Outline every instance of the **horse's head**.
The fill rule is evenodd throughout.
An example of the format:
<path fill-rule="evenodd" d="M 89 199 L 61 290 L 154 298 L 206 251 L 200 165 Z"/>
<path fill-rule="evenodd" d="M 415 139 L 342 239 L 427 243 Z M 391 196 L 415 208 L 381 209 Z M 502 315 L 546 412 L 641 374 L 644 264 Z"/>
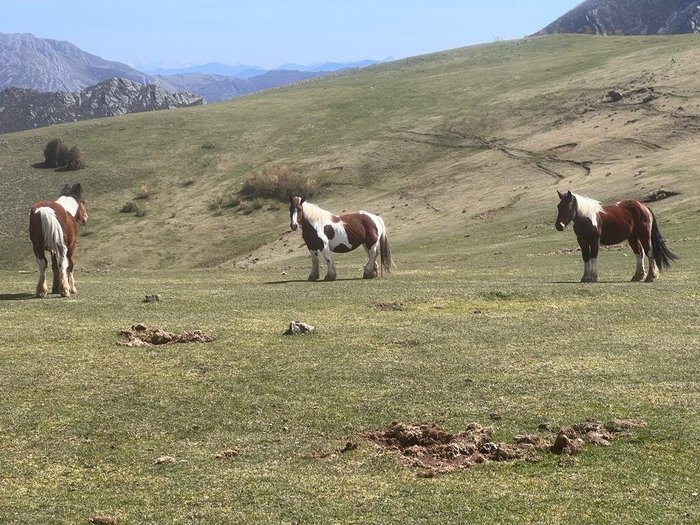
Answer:
<path fill-rule="evenodd" d="M 555 226 L 558 231 L 563 231 L 568 224 L 575 218 L 577 206 L 575 196 L 570 190 L 566 193 L 562 193 L 557 190 L 560 200 L 558 207 L 558 214 L 555 222 Z"/>
<path fill-rule="evenodd" d="M 65 196 L 73 198 L 78 204 L 77 210 L 75 216 L 76 221 L 83 226 L 86 224 L 88 218 L 88 214 L 86 209 L 85 202 L 82 196 L 82 189 L 80 183 L 73 184 L 75 185 L 66 184 L 61 191 L 61 196 Z"/>
<path fill-rule="evenodd" d="M 75 218 L 80 225 L 85 226 L 88 219 L 88 214 L 86 209 L 85 202 L 81 197 L 78 201 L 78 207 Z"/>
<path fill-rule="evenodd" d="M 296 230 L 301 219 L 303 213 L 302 206 L 306 199 L 303 197 L 294 196 L 290 195 L 290 205 L 289 209 L 290 215 L 290 226 L 291 230 L 295 231 Z"/>

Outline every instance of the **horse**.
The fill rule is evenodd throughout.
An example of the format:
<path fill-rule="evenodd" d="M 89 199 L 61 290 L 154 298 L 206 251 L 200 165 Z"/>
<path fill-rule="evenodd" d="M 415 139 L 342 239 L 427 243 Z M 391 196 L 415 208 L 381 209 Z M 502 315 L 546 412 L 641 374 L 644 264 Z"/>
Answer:
<path fill-rule="evenodd" d="M 636 256 L 636 271 L 630 281 L 653 282 L 659 275 L 661 270 L 669 267 L 679 257 L 670 251 L 661 235 L 655 215 L 645 204 L 635 200 L 623 200 L 610 205 L 602 205 L 599 201 L 570 192 L 562 193 L 557 190 L 559 196 L 558 213 L 555 226 L 558 231 L 562 231 L 573 220 L 573 228 L 580 246 L 584 263 L 584 272 L 580 282 L 596 282 L 598 278 L 597 269 L 597 258 L 600 244 L 607 245 L 617 244 L 627 240 Z M 644 260 L 645 253 L 649 262 L 649 272 L 645 271 Z"/>
<path fill-rule="evenodd" d="M 47 266 L 46 251 L 51 253 L 53 277 L 52 293 L 59 293 L 65 298 L 77 292 L 73 275 L 74 263 L 74 256 L 77 240 L 78 224 L 85 225 L 88 215 L 82 195 L 81 185 L 78 183 L 72 186 L 66 184 L 57 200 L 53 201 L 44 200 L 36 203 L 31 209 L 29 220 L 29 232 L 39 271 L 39 278 L 36 290 L 36 297 L 43 297 L 47 296 L 46 272 Z"/>
<path fill-rule="evenodd" d="M 314 281 L 319 279 L 319 258 L 322 254 L 327 264 L 327 272 L 323 280 L 330 281 L 336 280 L 336 268 L 332 258 L 332 252 L 344 253 L 363 246 L 368 255 L 369 259 L 363 270 L 363 279 L 371 279 L 379 276 L 380 266 L 376 260 L 379 254 L 381 262 L 381 276 L 385 272 L 389 274 L 394 266 L 388 241 L 387 232 L 383 219 L 377 215 L 363 211 L 352 212 L 347 214 L 337 215 L 305 200 L 305 197 L 290 196 L 290 227 L 293 232 L 301 225 L 302 237 L 311 255 L 312 265 L 308 280 Z"/>

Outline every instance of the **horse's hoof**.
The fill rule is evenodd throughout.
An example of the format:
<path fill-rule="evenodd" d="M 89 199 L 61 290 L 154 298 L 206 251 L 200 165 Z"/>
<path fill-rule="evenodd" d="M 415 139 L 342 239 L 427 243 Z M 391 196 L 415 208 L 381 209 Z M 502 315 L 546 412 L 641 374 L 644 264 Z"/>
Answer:
<path fill-rule="evenodd" d="M 46 297 L 47 293 L 46 291 L 39 291 L 34 295 L 38 298 L 42 298 Z"/>
<path fill-rule="evenodd" d="M 653 282 L 656 280 L 656 276 L 652 275 L 654 274 L 649 274 L 644 281 L 648 283 Z"/>
<path fill-rule="evenodd" d="M 646 275 L 642 274 L 641 276 L 636 274 L 631 278 L 631 282 L 640 282 L 645 280 Z"/>
<path fill-rule="evenodd" d="M 66 298 L 70 297 L 71 294 L 69 290 L 64 290 L 61 292 L 61 296 Z"/>
<path fill-rule="evenodd" d="M 327 274 L 324 278 L 324 281 L 334 281 L 336 280 L 336 276 L 334 275 Z"/>
<path fill-rule="evenodd" d="M 308 281 L 316 281 L 318 280 L 318 276 L 314 276 L 310 275 L 308 278 Z"/>

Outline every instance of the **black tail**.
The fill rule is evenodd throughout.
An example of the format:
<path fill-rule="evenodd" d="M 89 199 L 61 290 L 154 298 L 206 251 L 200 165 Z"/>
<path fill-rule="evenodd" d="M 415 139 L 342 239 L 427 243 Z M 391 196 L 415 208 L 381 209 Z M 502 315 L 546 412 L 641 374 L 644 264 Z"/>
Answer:
<path fill-rule="evenodd" d="M 660 233 L 655 215 L 654 215 L 652 226 L 652 248 L 655 261 L 659 270 L 670 268 L 672 262 L 676 261 L 679 257 L 677 255 L 670 251 Z"/>
<path fill-rule="evenodd" d="M 388 242 L 388 238 L 385 230 L 380 239 L 380 252 L 381 264 L 382 276 L 385 270 L 387 274 L 390 274 L 393 267 L 395 266 L 392 257 L 391 251 Z"/>

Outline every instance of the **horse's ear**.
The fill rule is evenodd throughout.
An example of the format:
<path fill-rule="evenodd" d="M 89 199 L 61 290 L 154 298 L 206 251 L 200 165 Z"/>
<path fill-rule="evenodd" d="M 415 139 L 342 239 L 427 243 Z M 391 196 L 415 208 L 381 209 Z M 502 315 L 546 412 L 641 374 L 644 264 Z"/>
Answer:
<path fill-rule="evenodd" d="M 290 193 L 289 192 L 288 196 L 290 203 L 293 203 L 294 196 Z"/>
<path fill-rule="evenodd" d="M 300 201 L 300 206 L 306 201 L 306 197 L 302 197 Z"/>
<path fill-rule="evenodd" d="M 572 198 L 573 196 L 572 192 L 569 189 L 566 195 L 568 199 L 569 198 Z"/>
<path fill-rule="evenodd" d="M 560 199 L 560 200 L 564 198 L 565 194 L 561 193 L 557 188 L 557 193 Z"/>
<path fill-rule="evenodd" d="M 64 185 L 65 186 L 61 189 L 60 194 L 62 196 L 67 196 L 71 195 L 71 191 L 72 189 L 70 185 L 68 183 Z"/>
<path fill-rule="evenodd" d="M 71 192 L 71 194 L 79 198 L 80 199 L 82 195 L 81 184 L 82 183 L 77 183 L 72 187 Z"/>

